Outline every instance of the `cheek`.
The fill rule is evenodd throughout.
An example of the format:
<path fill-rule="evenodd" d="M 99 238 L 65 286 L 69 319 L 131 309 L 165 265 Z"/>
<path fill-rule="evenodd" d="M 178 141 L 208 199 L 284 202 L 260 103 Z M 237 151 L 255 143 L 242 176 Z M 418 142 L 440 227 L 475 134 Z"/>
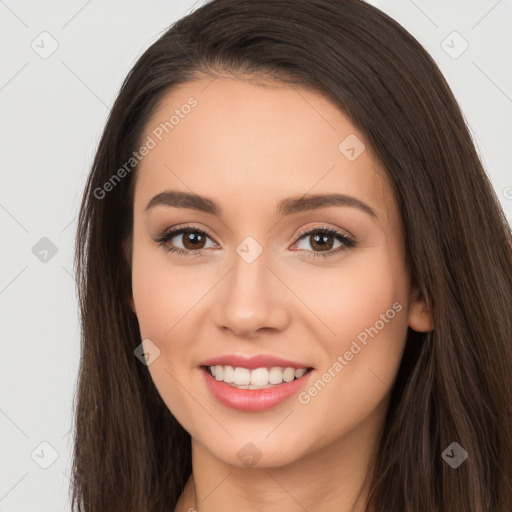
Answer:
<path fill-rule="evenodd" d="M 352 340 L 359 338 L 363 342 L 376 323 L 379 339 L 388 339 L 386 350 L 392 350 L 391 345 L 396 345 L 399 350 L 402 343 L 402 334 L 406 325 L 407 276 L 399 258 L 382 248 L 357 254 L 343 261 L 339 266 L 328 269 L 323 268 L 311 270 L 307 275 L 303 273 L 300 280 L 295 277 L 294 290 L 311 313 L 301 315 L 301 321 L 307 321 L 309 329 L 316 333 L 316 337 L 323 340 L 324 349 L 332 356 L 349 349 Z"/>
<path fill-rule="evenodd" d="M 323 298 L 322 320 L 335 332 L 322 336 L 322 345 L 326 354 L 317 378 L 301 397 L 302 402 L 310 411 L 312 417 L 325 418 L 325 411 L 329 411 L 328 421 L 330 433 L 335 437 L 341 428 L 345 431 L 355 427 L 372 413 L 390 392 L 399 367 L 407 333 L 406 275 L 398 263 L 391 265 L 388 255 L 374 253 L 371 258 L 360 258 L 361 265 L 348 265 L 329 278 L 330 293 Z M 315 420 L 314 428 L 326 428 L 326 424 Z M 316 307 L 320 307 L 319 300 Z"/>
<path fill-rule="evenodd" d="M 167 252 L 148 248 L 142 244 L 134 246 L 132 265 L 132 287 L 135 306 L 142 340 L 149 339 L 158 347 L 159 354 L 148 367 L 151 378 L 162 399 L 172 413 L 188 431 L 196 433 L 193 419 L 197 414 L 197 402 L 191 399 L 188 393 L 184 392 L 183 384 L 189 381 L 192 363 L 189 359 L 190 325 L 187 323 L 195 318 L 190 310 L 205 292 L 200 289 L 199 283 L 209 281 L 194 276 L 194 272 L 186 267 L 176 268 L 169 264 Z"/>
<path fill-rule="evenodd" d="M 400 259 L 396 259 L 394 264 L 390 264 L 390 256 L 383 251 L 377 256 L 364 262 L 344 277 L 337 317 L 332 313 L 336 328 L 340 333 L 339 342 L 330 343 L 329 352 L 336 355 L 346 355 L 348 373 L 359 382 L 363 379 L 379 378 L 386 384 L 390 383 L 399 364 L 407 330 L 406 277 L 405 270 L 400 267 Z M 372 370 L 377 375 L 372 377 Z"/>
<path fill-rule="evenodd" d="M 193 266 L 178 266 L 170 264 L 170 255 L 160 248 L 149 247 L 140 242 L 139 246 L 135 243 L 132 264 L 132 290 L 142 337 L 160 340 L 172 336 L 172 330 L 181 328 L 188 322 L 187 312 L 198 300 L 205 293 L 202 289 L 202 283 L 209 283 L 207 275 L 201 276 L 204 270 L 199 270 Z"/>

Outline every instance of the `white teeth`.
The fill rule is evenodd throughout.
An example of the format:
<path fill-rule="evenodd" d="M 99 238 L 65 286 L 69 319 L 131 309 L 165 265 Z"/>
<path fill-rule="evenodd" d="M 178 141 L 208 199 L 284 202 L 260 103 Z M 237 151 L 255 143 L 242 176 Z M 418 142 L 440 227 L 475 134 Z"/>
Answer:
<path fill-rule="evenodd" d="M 234 370 L 234 384 L 239 385 L 249 385 L 250 383 L 250 375 L 251 373 L 249 369 L 244 368 L 240 367 L 236 367 Z"/>
<path fill-rule="evenodd" d="M 301 377 L 307 372 L 306 368 L 297 369 L 290 367 L 285 368 L 279 367 L 266 368 L 262 367 L 251 370 L 241 367 L 237 367 L 217 365 L 208 367 L 216 380 L 225 382 L 244 389 L 259 389 L 279 384 L 283 382 L 290 382 Z"/>
<path fill-rule="evenodd" d="M 269 373 L 269 383 L 272 384 L 279 384 L 282 382 L 283 378 L 283 372 L 281 368 L 279 367 L 272 367 Z"/>
<path fill-rule="evenodd" d="M 223 380 L 223 366 L 217 365 L 213 368 L 215 368 L 215 376 L 216 380 Z"/>
<path fill-rule="evenodd" d="M 223 381 L 227 383 L 231 383 L 234 382 L 234 368 L 231 366 L 224 366 Z"/>
<path fill-rule="evenodd" d="M 293 368 L 287 368 L 283 371 L 282 376 L 284 381 L 286 382 L 290 382 L 294 380 L 295 376 L 295 369 Z"/>
<path fill-rule="evenodd" d="M 269 376 L 268 372 L 266 368 L 259 368 L 252 370 L 250 380 L 252 385 L 259 386 L 265 386 L 269 384 Z"/>
<path fill-rule="evenodd" d="M 298 378 L 302 377 L 306 372 L 307 370 L 303 368 L 295 370 L 295 377 Z"/>

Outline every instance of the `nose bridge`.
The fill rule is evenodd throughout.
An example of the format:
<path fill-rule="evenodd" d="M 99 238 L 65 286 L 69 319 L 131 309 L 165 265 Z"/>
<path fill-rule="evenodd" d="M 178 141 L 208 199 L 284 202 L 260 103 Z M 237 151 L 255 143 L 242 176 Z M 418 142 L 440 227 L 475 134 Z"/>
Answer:
<path fill-rule="evenodd" d="M 232 269 L 226 278 L 219 300 L 216 322 L 219 327 L 228 328 L 239 335 L 249 335 L 263 327 L 270 328 L 282 329 L 287 319 L 285 302 L 282 295 L 277 288 L 282 285 L 273 273 L 268 267 L 271 266 L 271 256 L 270 251 L 266 249 L 252 237 L 247 237 L 236 247 L 232 262 Z"/>

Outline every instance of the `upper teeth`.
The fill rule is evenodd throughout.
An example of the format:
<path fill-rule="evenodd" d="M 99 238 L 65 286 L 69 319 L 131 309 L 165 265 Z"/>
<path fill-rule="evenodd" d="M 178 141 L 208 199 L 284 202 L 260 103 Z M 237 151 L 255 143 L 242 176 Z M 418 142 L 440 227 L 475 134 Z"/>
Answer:
<path fill-rule="evenodd" d="M 266 368 L 264 367 L 251 370 L 241 367 L 237 367 L 217 365 L 209 367 L 216 380 L 223 381 L 227 383 L 233 383 L 237 385 L 246 385 L 265 386 L 269 384 L 279 384 L 283 382 L 290 382 L 296 378 L 302 377 L 307 372 L 306 368 L 297 369 L 289 367 L 285 368 L 279 367 Z"/>

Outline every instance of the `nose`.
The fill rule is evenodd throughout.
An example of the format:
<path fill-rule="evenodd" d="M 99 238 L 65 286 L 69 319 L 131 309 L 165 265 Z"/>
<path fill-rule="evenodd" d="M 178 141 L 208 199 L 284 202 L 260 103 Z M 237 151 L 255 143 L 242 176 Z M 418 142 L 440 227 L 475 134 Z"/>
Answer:
<path fill-rule="evenodd" d="M 236 255 L 233 266 L 224 279 L 218 290 L 218 296 L 215 301 L 214 311 L 215 323 L 220 329 L 227 330 L 237 337 L 254 338 L 259 331 L 266 330 L 283 331 L 288 324 L 290 319 L 288 307 L 290 293 L 277 274 L 269 265 L 265 250 L 255 261 L 249 262 Z"/>

